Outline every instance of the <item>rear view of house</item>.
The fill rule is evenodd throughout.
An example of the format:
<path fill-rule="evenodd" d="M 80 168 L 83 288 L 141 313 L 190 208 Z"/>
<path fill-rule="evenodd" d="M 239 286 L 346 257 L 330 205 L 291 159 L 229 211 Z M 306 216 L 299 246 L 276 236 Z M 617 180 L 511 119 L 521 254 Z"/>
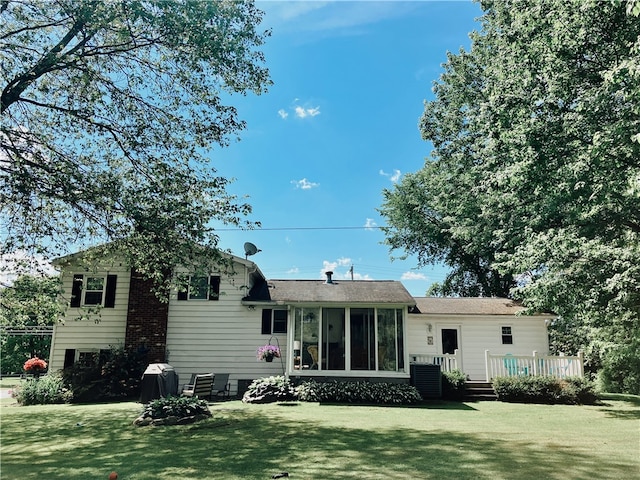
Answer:
<path fill-rule="evenodd" d="M 248 259 L 229 255 L 223 267 L 202 259 L 204 267 L 195 272 L 179 269 L 173 274 L 182 276 L 184 287 L 174 290 L 164 303 L 153 292 L 152 285 L 116 256 L 97 256 L 80 253 L 56 260 L 55 264 L 61 271 L 67 311 L 64 323 L 55 327 L 50 356 L 50 371 L 62 369 L 112 346 L 123 346 L 145 353 L 147 363 L 167 363 L 174 367 L 182 383 L 187 383 L 192 374 L 229 373 L 232 393 L 241 393 L 254 378 L 283 373 L 294 379 L 314 378 L 320 380 L 350 379 L 401 382 L 410 382 L 410 363 L 436 363 L 445 370 L 460 369 L 472 380 L 490 378 L 496 369 L 489 370 L 489 351 L 500 358 L 511 355 L 516 362 L 521 355 L 548 354 L 547 323 L 551 315 L 518 315 L 523 308 L 512 300 L 492 298 L 413 298 L 399 281 L 373 281 L 335 280 L 330 271 L 324 280 L 267 280 L 256 264 Z M 279 349 L 282 355 L 271 362 L 258 361 L 256 354 L 258 348 L 269 344 Z M 519 370 L 536 373 L 551 363 L 537 360 L 529 366 L 523 364 Z"/>

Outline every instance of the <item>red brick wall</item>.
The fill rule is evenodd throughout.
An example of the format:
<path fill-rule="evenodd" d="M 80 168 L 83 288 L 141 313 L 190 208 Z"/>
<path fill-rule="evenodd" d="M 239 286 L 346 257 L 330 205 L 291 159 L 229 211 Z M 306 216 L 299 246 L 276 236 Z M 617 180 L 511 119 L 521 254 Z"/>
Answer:
<path fill-rule="evenodd" d="M 140 274 L 132 269 L 131 276 L 125 342 L 125 347 L 140 348 L 146 348 L 148 363 L 166 363 L 166 348 L 168 313 L 168 303 L 161 302 L 152 291 L 152 281 L 143 279 Z"/>

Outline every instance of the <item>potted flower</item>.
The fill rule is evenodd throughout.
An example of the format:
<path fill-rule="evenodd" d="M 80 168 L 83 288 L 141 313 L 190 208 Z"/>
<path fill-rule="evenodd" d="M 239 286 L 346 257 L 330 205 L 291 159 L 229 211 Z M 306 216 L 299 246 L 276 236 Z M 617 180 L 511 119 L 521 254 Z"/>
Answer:
<path fill-rule="evenodd" d="M 47 367 L 47 363 L 43 360 L 37 357 L 33 357 L 28 360 L 24 363 L 23 367 L 26 373 L 34 375 L 37 378 Z"/>
<path fill-rule="evenodd" d="M 259 347 L 257 351 L 257 360 L 263 360 L 268 362 L 272 362 L 275 357 L 280 358 L 281 356 L 280 349 L 274 345 L 269 344 Z"/>

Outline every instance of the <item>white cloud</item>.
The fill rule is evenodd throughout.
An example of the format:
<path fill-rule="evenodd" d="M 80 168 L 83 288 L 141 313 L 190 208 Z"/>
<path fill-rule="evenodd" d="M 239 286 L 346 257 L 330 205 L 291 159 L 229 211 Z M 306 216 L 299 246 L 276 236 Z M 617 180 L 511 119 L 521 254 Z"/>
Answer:
<path fill-rule="evenodd" d="M 288 118 L 289 114 L 289 111 L 293 112 L 296 118 L 303 119 L 308 119 L 312 118 L 321 114 L 320 106 L 312 107 L 308 106 L 309 101 L 302 105 L 299 98 L 295 98 L 292 103 L 292 105 L 287 108 L 280 108 L 277 113 L 283 120 Z"/>
<path fill-rule="evenodd" d="M 292 32 L 305 33 L 298 39 L 310 41 L 318 37 L 312 33 L 328 35 L 359 35 L 366 32 L 368 26 L 393 18 L 404 17 L 414 14 L 415 10 L 420 8 L 419 2 L 373 2 L 365 1 L 347 2 L 343 1 L 323 2 L 312 1 L 278 2 L 259 2 L 260 8 L 266 12 L 265 20 L 271 28 L 276 27 L 279 32 Z"/>
<path fill-rule="evenodd" d="M 323 266 L 320 273 L 322 277 L 327 272 L 335 272 L 338 265 L 338 262 L 332 262 L 325 260 L 323 262 Z"/>
<path fill-rule="evenodd" d="M 364 227 L 368 230 L 372 230 L 377 226 L 376 222 L 372 219 L 371 218 L 367 218 Z"/>
<path fill-rule="evenodd" d="M 388 177 L 391 181 L 395 183 L 400 179 L 401 175 L 401 171 L 397 169 L 393 169 L 393 173 L 388 173 L 384 171 L 381 169 L 380 171 L 379 169 L 379 174 L 383 176 Z"/>
<path fill-rule="evenodd" d="M 423 273 L 417 272 L 407 271 L 409 272 L 404 272 L 401 277 L 401 280 L 427 280 L 427 278 Z"/>
<path fill-rule="evenodd" d="M 320 278 L 325 279 L 326 277 L 326 272 L 333 272 L 332 278 L 335 280 L 352 280 L 352 275 L 351 270 L 353 263 L 353 259 L 346 257 L 342 257 L 334 261 L 323 260 L 323 266 L 320 272 Z M 363 274 L 355 271 L 353 273 L 353 280 L 372 280 L 374 279 L 367 274 Z"/>
<path fill-rule="evenodd" d="M 306 190 L 318 187 L 321 184 L 308 181 L 306 178 L 304 178 L 300 180 L 293 180 L 290 182 L 296 186 L 296 188 Z"/>
<path fill-rule="evenodd" d="M 297 105 L 294 109 L 296 117 L 301 118 L 314 117 L 320 114 L 320 108 L 319 106 L 314 108 L 305 108 L 301 106 Z"/>
<path fill-rule="evenodd" d="M 298 274 L 299 272 L 299 268 L 297 267 L 293 267 L 286 272 L 289 274 Z"/>

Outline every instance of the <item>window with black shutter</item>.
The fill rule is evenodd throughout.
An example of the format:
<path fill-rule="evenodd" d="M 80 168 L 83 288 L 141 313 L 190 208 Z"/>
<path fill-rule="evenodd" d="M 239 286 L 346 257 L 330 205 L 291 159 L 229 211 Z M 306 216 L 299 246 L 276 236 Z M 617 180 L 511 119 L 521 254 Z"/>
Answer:
<path fill-rule="evenodd" d="M 115 299 L 117 279 L 117 275 L 110 275 L 102 276 L 78 274 L 74 274 L 73 277 L 70 304 L 71 307 L 89 306 L 103 306 L 106 308 L 115 308 Z"/>

